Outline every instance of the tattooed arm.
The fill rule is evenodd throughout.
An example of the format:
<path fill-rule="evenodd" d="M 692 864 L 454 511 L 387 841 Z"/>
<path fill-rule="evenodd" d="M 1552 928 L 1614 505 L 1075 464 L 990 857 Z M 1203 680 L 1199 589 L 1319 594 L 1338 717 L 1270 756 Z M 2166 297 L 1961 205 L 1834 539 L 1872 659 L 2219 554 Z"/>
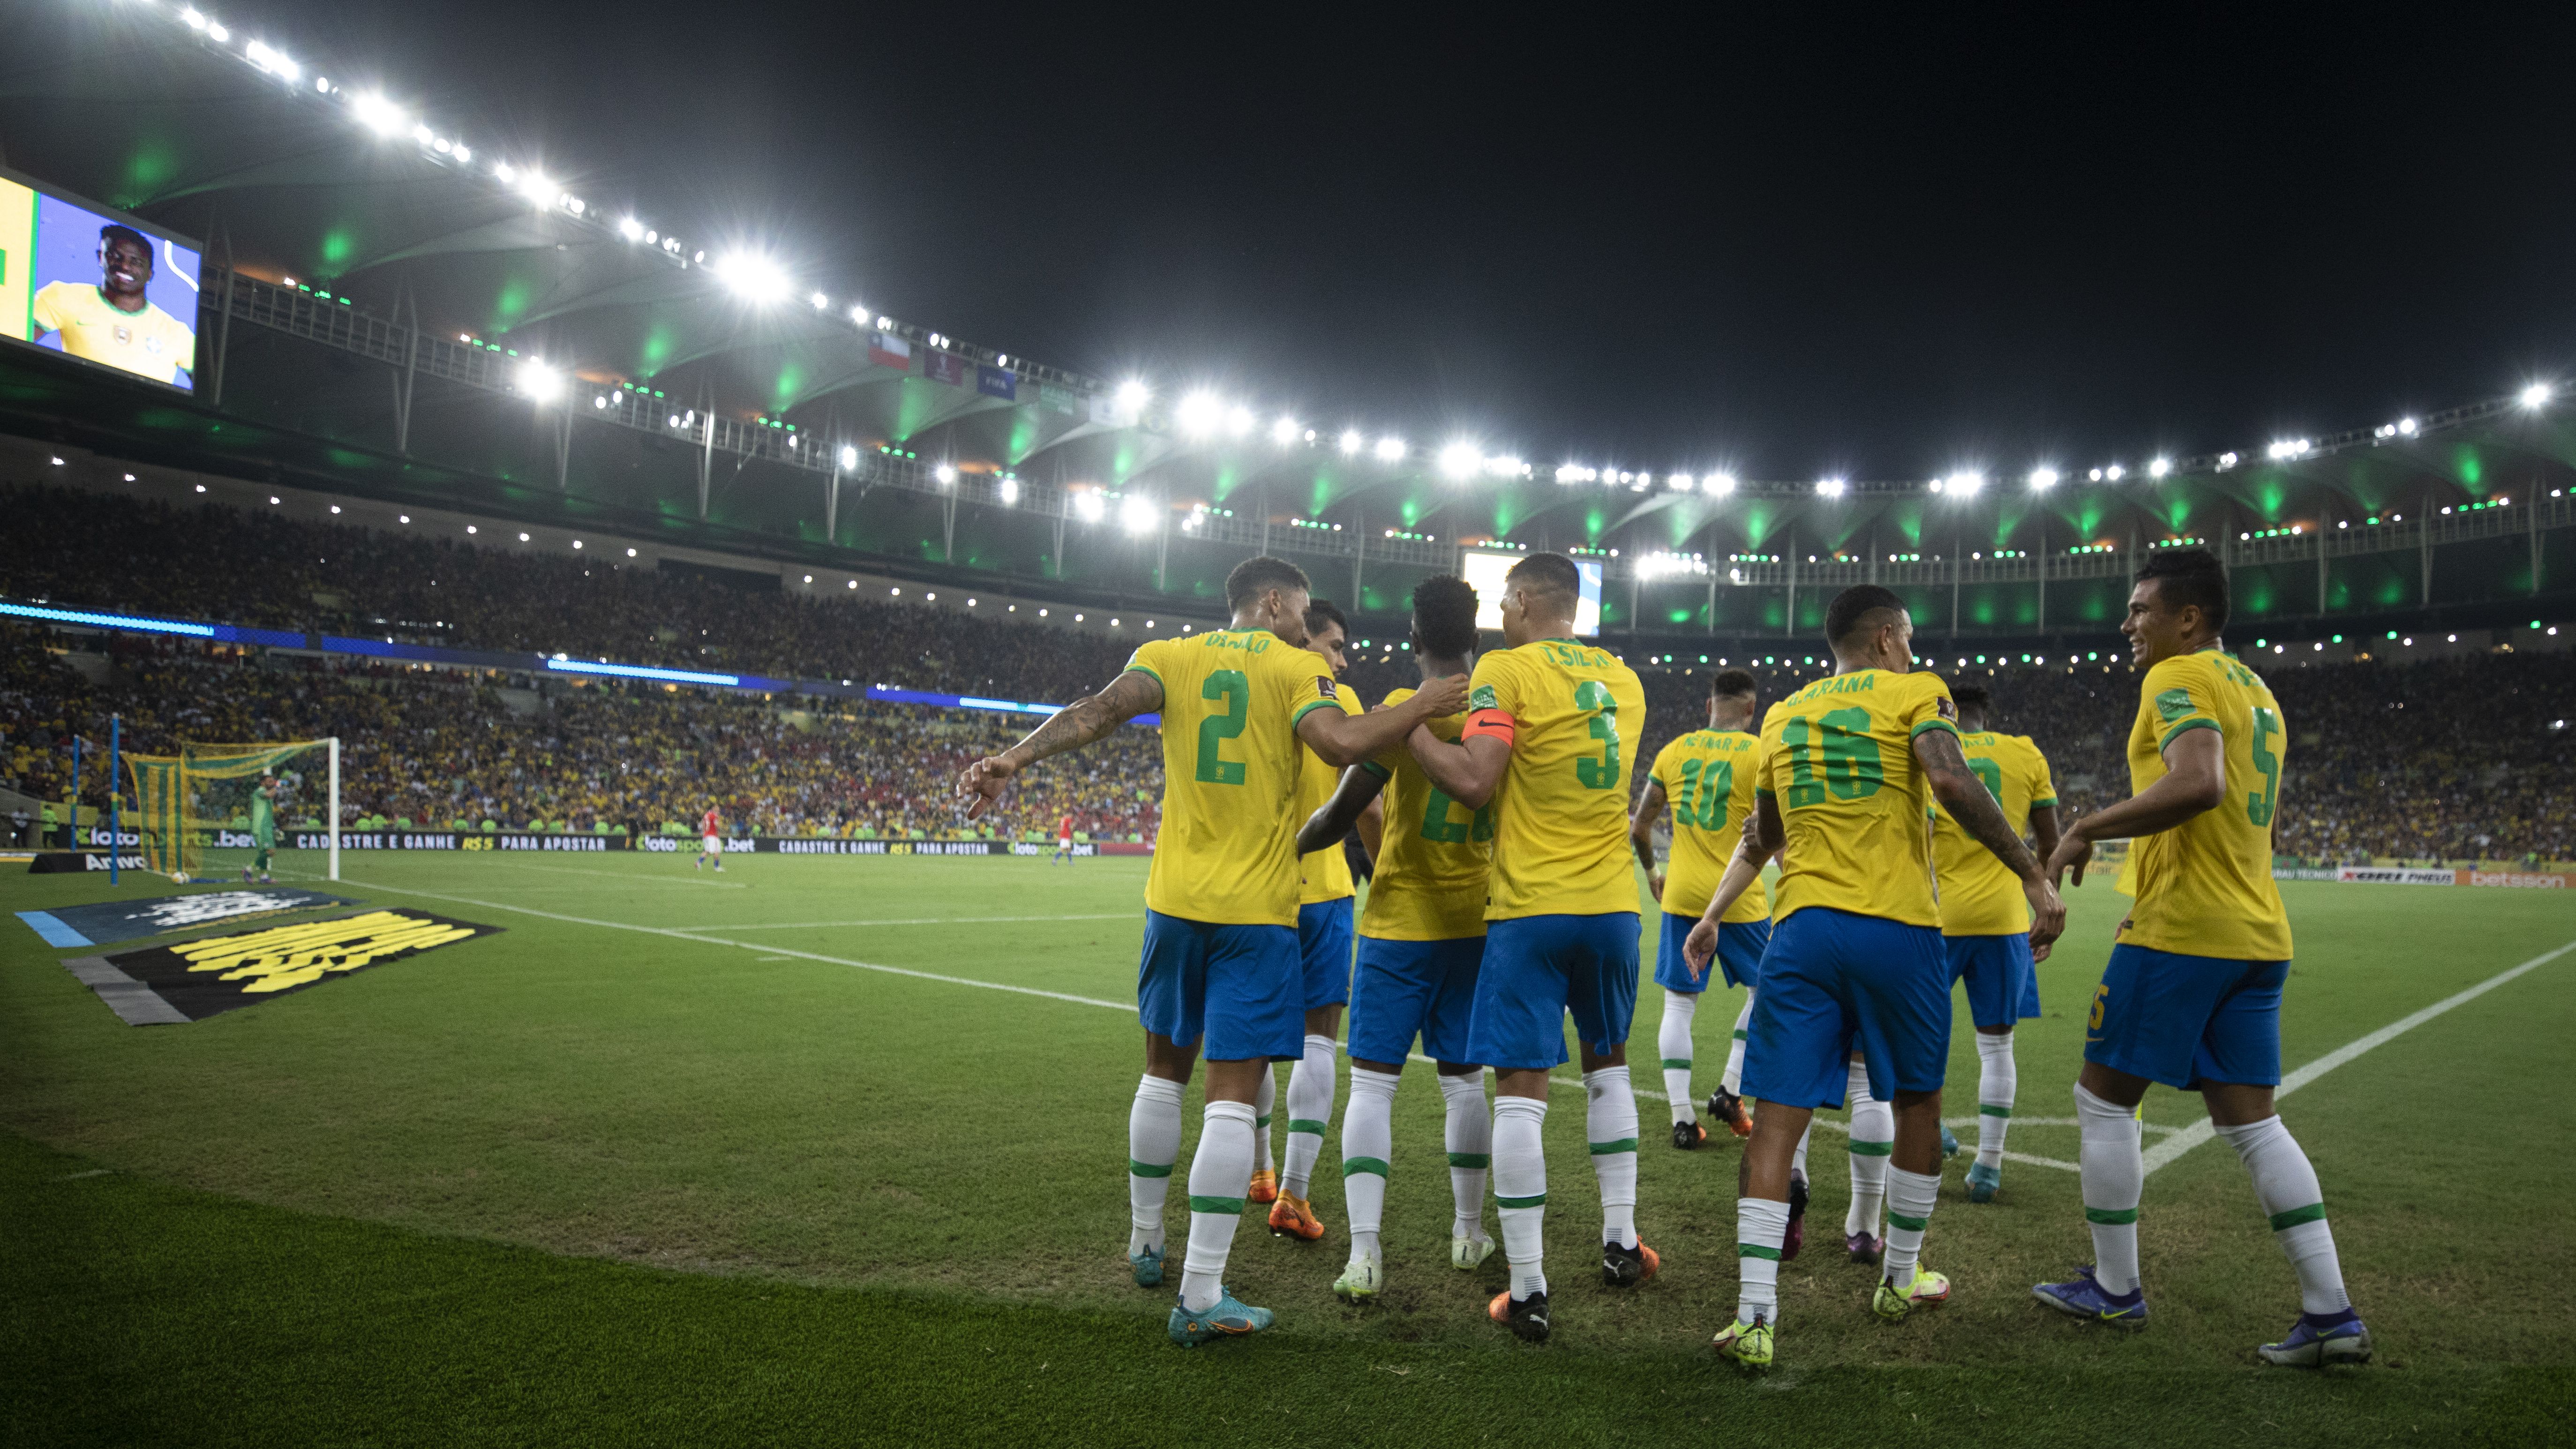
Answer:
<path fill-rule="evenodd" d="M 1163 693 L 1159 681 L 1147 672 L 1131 670 L 1123 672 L 1101 691 L 1064 707 L 1003 753 L 973 762 L 959 778 L 958 792 L 968 798 L 967 818 L 980 817 L 997 801 L 1010 780 L 1028 766 L 1046 758 L 1097 742 L 1137 715 L 1156 712 L 1163 706 Z"/>
<path fill-rule="evenodd" d="M 1956 735 L 1946 729 L 1927 729 L 1913 738 L 1913 751 L 1930 784 L 1932 792 L 1948 814 L 2022 882 L 2033 916 L 2031 942 L 2036 954 L 2063 932 L 2065 909 L 2050 879 L 2025 843 L 2012 830 L 1996 800 L 1968 766 Z"/>

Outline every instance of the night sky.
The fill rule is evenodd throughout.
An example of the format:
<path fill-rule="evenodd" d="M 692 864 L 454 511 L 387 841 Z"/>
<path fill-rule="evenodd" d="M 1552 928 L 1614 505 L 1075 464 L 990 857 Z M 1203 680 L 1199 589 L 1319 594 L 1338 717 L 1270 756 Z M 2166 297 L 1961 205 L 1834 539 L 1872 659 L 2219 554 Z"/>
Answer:
<path fill-rule="evenodd" d="M 2576 363 L 2576 157 L 2560 94 L 2576 11 L 2493 15 L 2456 8 L 2252 20 L 2241 7 L 2117 15 L 2095 6 L 1959 15 L 1951 6 L 1804 14 L 1708 9 L 1701 18 L 1583 28 L 1588 11 L 1262 9 L 1219 21 L 1206 6 L 1124 18 L 1097 6 L 557 5 L 270 0 L 229 10 L 236 24 L 269 23 L 307 58 L 543 163 L 577 192 L 687 233 L 772 244 L 809 284 L 973 342 L 1171 391 L 1195 383 L 1332 430 L 1352 422 L 1433 445 L 1457 435 L 1533 459 L 1775 477 L 1917 478 L 1972 465 L 1998 473 L 2240 448 L 2498 394 Z"/>

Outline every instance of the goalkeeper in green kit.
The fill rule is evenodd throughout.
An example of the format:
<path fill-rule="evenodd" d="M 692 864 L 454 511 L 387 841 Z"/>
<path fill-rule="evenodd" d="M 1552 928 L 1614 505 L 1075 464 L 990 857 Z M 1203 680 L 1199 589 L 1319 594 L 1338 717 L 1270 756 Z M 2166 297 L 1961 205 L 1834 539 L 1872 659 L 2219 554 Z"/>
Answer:
<path fill-rule="evenodd" d="M 275 795 L 278 781 L 272 774 L 264 773 L 251 798 L 250 829 L 256 850 L 255 863 L 242 868 L 245 883 L 252 881 L 256 869 L 258 882 L 273 883 L 269 865 L 276 840 Z"/>

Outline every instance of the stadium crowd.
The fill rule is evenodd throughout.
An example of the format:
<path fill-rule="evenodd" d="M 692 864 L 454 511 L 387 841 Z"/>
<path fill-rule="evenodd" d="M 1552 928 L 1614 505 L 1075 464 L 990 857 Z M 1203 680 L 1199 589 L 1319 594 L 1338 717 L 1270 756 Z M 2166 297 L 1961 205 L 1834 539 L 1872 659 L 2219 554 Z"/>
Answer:
<path fill-rule="evenodd" d="M 959 827 L 949 790 L 958 766 L 1015 738 L 1027 720 L 879 704 L 800 711 L 753 696 L 608 685 L 586 687 L 228 651 L 121 635 L 110 644 L 12 627 L 0 671 L 0 779 L 35 797 L 63 799 L 73 732 L 103 744 L 108 712 L 124 714 L 127 749 L 164 752 L 178 739 L 241 741 L 336 735 L 347 741 L 343 807 L 352 817 L 657 829 L 696 820 L 709 802 L 750 833 L 945 833 Z M 912 688 L 1067 701 L 1112 678 L 1132 645 L 1095 635 L 905 602 L 808 598 L 725 587 L 682 575 L 291 520 L 222 507 L 182 508 L 45 487 L 0 488 L 0 508 L 43 546 L 0 556 L 0 595 L 489 649 L 559 650 L 680 667 L 712 665 L 789 677 L 848 677 Z M 2265 669 L 2292 729 L 2280 851 L 2313 860 L 2576 858 L 2576 775 L 2567 764 L 2565 721 L 2576 718 L 2576 662 L 2563 655 L 2498 653 L 2416 664 L 2361 663 Z M 1941 670 L 1994 690 L 1997 729 L 2032 736 L 2048 756 L 2069 818 L 2125 797 L 2136 677 L 2124 664 Z M 1012 794 L 1000 831 L 1053 830 L 1064 815 L 1095 837 L 1153 836 L 1160 765 L 1153 732 L 1131 728 L 1111 746 L 1056 762 Z M 1709 668 L 1648 665 L 1640 762 L 1703 718 Z M 1366 703 L 1416 679 L 1410 657 L 1375 640 L 1345 676 Z M 49 651 L 111 648 L 118 666 L 95 686 Z M 1815 667 L 1755 669 L 1765 705 L 1815 676 Z M 110 551 L 131 565 L 111 572 L 85 566 Z M 83 798 L 104 801 L 103 773 L 91 770 Z"/>

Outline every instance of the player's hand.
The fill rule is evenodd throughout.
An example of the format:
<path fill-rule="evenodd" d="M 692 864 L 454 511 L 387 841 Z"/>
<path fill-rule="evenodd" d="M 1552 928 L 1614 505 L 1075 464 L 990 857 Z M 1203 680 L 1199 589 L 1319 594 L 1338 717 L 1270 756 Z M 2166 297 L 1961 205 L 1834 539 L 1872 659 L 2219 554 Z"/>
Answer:
<path fill-rule="evenodd" d="M 964 817 L 971 820 L 980 817 L 998 800 L 1019 766 L 1006 756 L 993 756 L 977 760 L 968 766 L 959 778 L 958 793 L 969 798 Z"/>
<path fill-rule="evenodd" d="M 2093 843 L 2071 830 L 2062 835 L 2043 868 L 2043 872 L 2052 883 L 2062 881 L 2071 887 L 2080 887 L 2093 853 Z M 2070 868 L 2073 873 L 2070 879 L 2064 875 Z"/>
<path fill-rule="evenodd" d="M 1649 872 L 1651 895 L 1660 901 L 1665 892 L 1667 875 L 1665 870 L 1658 868 Z"/>
<path fill-rule="evenodd" d="M 1420 690 L 1410 701 L 1422 708 L 1424 718 L 1442 718 L 1459 712 L 1464 708 L 1468 693 L 1468 676 L 1460 674 L 1425 680 Z"/>
<path fill-rule="evenodd" d="M 1695 983 L 1704 976 L 1708 965 L 1716 953 L 1718 942 L 1718 925 L 1703 916 L 1694 926 L 1686 938 L 1683 949 L 1686 964 Z"/>
<path fill-rule="evenodd" d="M 2051 943 L 2061 935 L 2065 926 L 2066 908 L 2056 889 L 2046 876 L 2024 881 L 2025 894 L 2032 912 L 2033 923 L 2030 940 L 2035 962 L 2044 958 Z"/>

